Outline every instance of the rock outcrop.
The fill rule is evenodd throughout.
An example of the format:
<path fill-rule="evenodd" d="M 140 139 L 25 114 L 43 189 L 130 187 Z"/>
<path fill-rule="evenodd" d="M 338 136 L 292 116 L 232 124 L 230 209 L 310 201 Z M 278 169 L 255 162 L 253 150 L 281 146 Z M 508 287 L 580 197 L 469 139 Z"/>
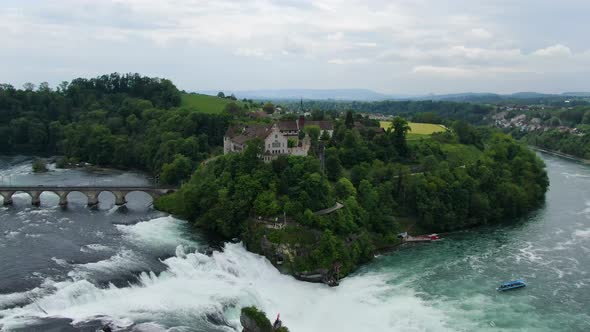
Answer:
<path fill-rule="evenodd" d="M 240 321 L 243 328 L 242 332 L 287 332 L 289 331 L 286 327 L 282 326 L 282 322 L 278 318 L 274 325 L 269 321 L 264 312 L 259 310 L 256 307 L 252 306 L 243 308 L 242 308 L 241 312 Z"/>

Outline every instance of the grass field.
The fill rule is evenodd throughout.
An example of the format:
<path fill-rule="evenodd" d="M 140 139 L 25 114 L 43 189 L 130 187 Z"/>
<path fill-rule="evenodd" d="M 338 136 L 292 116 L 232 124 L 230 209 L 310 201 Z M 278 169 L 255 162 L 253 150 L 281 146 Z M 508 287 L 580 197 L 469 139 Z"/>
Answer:
<path fill-rule="evenodd" d="M 226 105 L 233 100 L 220 98 L 219 97 L 200 94 L 182 94 L 182 99 L 181 106 L 184 107 L 196 110 L 200 112 L 214 114 L 221 113 Z M 237 100 L 236 103 L 241 104 Z"/>
<path fill-rule="evenodd" d="M 411 128 L 410 135 L 430 135 L 436 132 L 443 132 L 447 130 L 444 126 L 436 124 L 421 123 L 417 123 L 409 122 Z M 385 129 L 391 127 L 391 121 L 380 121 L 381 127 Z"/>
<path fill-rule="evenodd" d="M 451 166 L 455 166 L 469 164 L 474 162 L 481 157 L 482 151 L 478 150 L 475 146 L 471 145 L 455 144 L 442 144 L 441 147 L 442 151 L 447 155 L 447 160 Z"/>

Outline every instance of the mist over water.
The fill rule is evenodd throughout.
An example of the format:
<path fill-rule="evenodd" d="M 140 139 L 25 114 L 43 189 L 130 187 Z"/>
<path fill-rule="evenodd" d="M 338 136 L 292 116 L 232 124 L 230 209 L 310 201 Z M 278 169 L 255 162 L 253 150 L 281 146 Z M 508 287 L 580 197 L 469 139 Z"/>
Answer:
<path fill-rule="evenodd" d="M 130 193 L 127 214 L 114 211 L 114 198 L 104 195 L 99 211 L 87 210 L 84 197 L 70 196 L 70 206 L 65 211 L 57 207 L 57 197 L 50 194 L 43 195 L 41 208 L 30 208 L 30 199 L 24 194 L 15 197 L 15 207 L 0 209 L 0 330 L 15 331 L 92 331 L 106 322 L 120 331 L 240 331 L 239 308 L 253 304 L 263 308 L 272 319 L 278 312 L 291 331 L 539 331 L 584 331 L 590 329 L 590 167 L 547 156 L 543 156 L 548 166 L 551 186 L 545 207 L 516 224 L 459 232 L 435 243 L 413 246 L 379 257 L 335 288 L 300 282 L 281 274 L 263 257 L 248 252 L 239 244 L 228 244 L 208 257 L 204 252 L 208 242 L 185 222 L 152 210 L 149 195 Z M 109 171 L 91 173 L 79 170 L 58 170 L 42 175 L 30 174 L 30 159 L 0 159 L 0 176 L 12 175 L 14 181 L 30 184 L 50 184 L 121 183 L 141 186 L 150 182 L 140 174 Z M 530 287 L 509 293 L 496 293 L 495 288 L 499 282 L 518 277 L 526 278 Z"/>

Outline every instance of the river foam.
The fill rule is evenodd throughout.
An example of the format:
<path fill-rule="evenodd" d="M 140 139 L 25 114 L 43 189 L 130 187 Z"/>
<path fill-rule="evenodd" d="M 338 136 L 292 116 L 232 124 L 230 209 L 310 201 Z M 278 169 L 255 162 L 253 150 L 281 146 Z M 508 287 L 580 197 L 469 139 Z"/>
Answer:
<path fill-rule="evenodd" d="M 46 283 L 46 288 L 53 290 L 48 294 L 41 292 L 34 303 L 0 311 L 0 327 L 10 330 L 33 320 L 50 317 L 71 319 L 74 324 L 97 319 L 110 322 L 116 326 L 152 329 L 188 326 L 196 330 L 215 331 L 239 331 L 239 307 L 256 304 L 272 316 L 280 312 L 283 320 L 293 331 L 388 331 L 392 330 L 415 331 L 444 331 L 447 318 L 441 311 L 430 306 L 409 288 L 389 283 L 386 274 L 368 273 L 347 278 L 336 288 L 300 282 L 290 276 L 282 275 L 264 257 L 247 252 L 241 244 L 226 244 L 224 250 L 208 256 L 194 250 L 199 243 L 186 244 L 191 241 L 181 236 L 183 222 L 167 216 L 131 226 L 117 227 L 133 241 L 146 241 L 151 246 L 169 246 L 174 238 L 178 244 L 176 254 L 161 261 L 167 268 L 159 274 L 144 272 L 139 275 L 138 282 L 126 287 L 117 287 L 111 284 L 102 288 L 86 280 L 94 271 L 109 270 L 116 271 L 131 262 L 119 253 L 107 260 L 76 266 L 68 281 Z M 159 229 L 160 241 L 154 241 L 153 227 Z"/>

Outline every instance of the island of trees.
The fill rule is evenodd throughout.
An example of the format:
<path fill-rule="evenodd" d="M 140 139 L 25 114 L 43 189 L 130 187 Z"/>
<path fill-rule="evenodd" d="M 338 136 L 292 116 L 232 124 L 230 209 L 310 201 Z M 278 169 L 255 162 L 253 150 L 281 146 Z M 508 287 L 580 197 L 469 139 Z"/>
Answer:
<path fill-rule="evenodd" d="M 161 181 L 171 184 L 183 184 L 179 192 L 156 201 L 156 207 L 182 217 L 226 239 L 238 238 L 252 251 L 263 254 L 286 271 L 301 277 L 312 275 L 343 277 L 363 263 L 372 259 L 376 250 L 388 248 L 399 243 L 398 234 L 403 231 L 424 232 L 441 232 L 514 220 L 542 204 L 548 184 L 543 162 L 532 152 L 509 136 L 488 127 L 476 127 L 467 122 L 475 112 L 487 112 L 486 108 L 454 103 L 429 103 L 427 110 L 413 115 L 443 119 L 449 130 L 422 137 L 412 136 L 408 122 L 402 117 L 395 117 L 389 130 L 381 129 L 378 122 L 354 112 L 312 112 L 311 119 L 333 122 L 333 135 L 323 135 L 312 126 L 302 134 L 311 142 L 308 156 L 278 156 L 270 162 L 262 161 L 263 143 L 258 139 L 248 140 L 244 152 L 221 155 L 224 134 L 231 124 L 271 123 L 278 116 L 275 105 L 263 102 L 259 111 L 274 117 L 258 117 L 254 103 L 222 98 L 228 102 L 223 112 L 205 113 L 182 104 L 183 94 L 168 80 L 143 77 L 137 74 L 113 74 L 90 79 L 76 79 L 53 90 L 45 84 L 18 89 L 8 85 L 0 85 L 0 153 L 24 153 L 42 155 L 63 155 L 62 164 L 89 163 L 120 168 L 137 168 L 159 176 Z M 423 109 L 425 104 L 407 103 L 406 109 Z M 294 119 L 294 114 L 285 114 L 283 120 Z"/>
<path fill-rule="evenodd" d="M 374 250 L 398 244 L 397 234 L 411 226 L 423 232 L 447 231 L 508 220 L 525 214 L 543 202 L 548 183 L 543 164 L 536 155 L 506 135 L 485 129 L 477 129 L 460 122 L 453 131 L 435 135 L 430 139 L 409 142 L 405 137 L 408 130 L 407 121 L 397 117 L 392 130 L 377 135 L 374 131 L 346 127 L 345 120 L 336 119 L 336 131 L 330 140 L 315 143 L 325 147 L 325 168 L 316 156 L 300 157 L 280 157 L 267 164 L 260 159 L 262 148 L 260 142 L 252 141 L 244 153 L 223 156 L 199 169 L 180 191 L 159 201 L 157 207 L 194 221 L 202 227 L 229 238 L 237 237 L 245 241 L 249 249 L 266 255 L 274 261 L 286 261 L 287 268 L 296 274 L 314 271 L 330 271 L 345 275 L 373 257 Z M 326 216 L 314 212 L 333 206 L 338 202 L 345 207 Z"/>

